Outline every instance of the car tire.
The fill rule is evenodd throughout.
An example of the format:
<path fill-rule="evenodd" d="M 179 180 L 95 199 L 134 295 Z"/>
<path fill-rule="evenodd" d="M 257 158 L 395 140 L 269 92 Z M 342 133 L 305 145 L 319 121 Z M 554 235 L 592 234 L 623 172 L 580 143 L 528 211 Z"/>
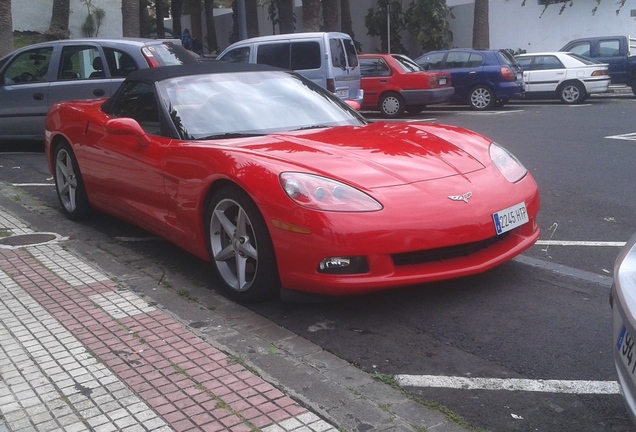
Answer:
<path fill-rule="evenodd" d="M 406 110 L 409 114 L 418 114 L 422 112 L 426 107 L 426 105 L 422 104 L 418 105 L 412 105 L 407 107 Z"/>
<path fill-rule="evenodd" d="M 68 143 L 64 142 L 56 146 L 54 153 L 54 179 L 58 198 L 61 205 L 62 211 L 68 218 L 75 221 L 85 219 L 91 212 L 91 207 L 85 189 L 80 169 L 73 151 Z"/>
<path fill-rule="evenodd" d="M 575 104 L 582 103 L 586 98 L 586 93 L 585 88 L 582 83 L 577 82 L 573 81 L 564 83 L 559 87 L 558 92 L 559 97 L 562 102 L 568 104 Z"/>
<path fill-rule="evenodd" d="M 632 93 L 633 91 L 634 96 L 636 96 L 636 80 L 634 80 L 631 85 Z"/>
<path fill-rule="evenodd" d="M 207 242 L 211 263 L 220 279 L 226 292 L 230 298 L 244 302 L 262 301 L 273 297 L 279 291 L 280 285 L 273 246 L 266 224 L 257 206 L 247 193 L 234 185 L 220 189 L 212 195 L 205 215 Z"/>
<path fill-rule="evenodd" d="M 379 103 L 379 106 L 382 116 L 386 118 L 396 118 L 400 116 L 404 113 L 405 109 L 405 103 L 402 97 L 398 93 L 390 92 L 392 93 L 387 93 L 381 96 Z"/>
<path fill-rule="evenodd" d="M 489 87 L 481 85 L 475 87 L 470 91 L 469 96 L 469 103 L 472 109 L 477 110 L 487 110 L 492 109 L 495 105 L 496 101 L 494 93 Z"/>

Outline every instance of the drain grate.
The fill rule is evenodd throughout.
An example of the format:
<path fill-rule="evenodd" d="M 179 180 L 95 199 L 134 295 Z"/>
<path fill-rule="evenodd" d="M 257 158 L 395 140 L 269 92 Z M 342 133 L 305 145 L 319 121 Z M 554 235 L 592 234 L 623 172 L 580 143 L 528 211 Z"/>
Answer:
<path fill-rule="evenodd" d="M 58 238 L 56 235 L 48 233 L 35 233 L 31 234 L 24 234 L 7 237 L 0 239 L 0 245 L 11 246 L 24 246 L 40 244 L 52 241 Z"/>

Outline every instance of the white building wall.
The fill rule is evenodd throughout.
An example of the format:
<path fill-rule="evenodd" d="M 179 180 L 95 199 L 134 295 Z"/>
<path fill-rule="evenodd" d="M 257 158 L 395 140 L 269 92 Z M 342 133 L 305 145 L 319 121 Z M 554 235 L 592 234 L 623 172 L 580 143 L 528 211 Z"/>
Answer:
<path fill-rule="evenodd" d="M 52 14 L 52 8 L 53 0 L 12 0 L 11 6 L 12 8 L 13 31 L 32 31 L 43 33 L 48 30 Z M 122 37 L 123 32 L 122 27 L 121 0 L 92 0 L 92 4 L 96 7 L 103 8 L 106 12 L 104 19 L 97 36 L 100 37 Z M 85 36 L 82 34 L 81 27 L 89 13 L 86 6 L 78 0 L 70 0 L 71 11 L 69 23 L 70 38 L 80 38 Z"/>
<path fill-rule="evenodd" d="M 538 4 L 538 0 L 526 0 L 525 6 L 521 6 L 521 0 L 491 0 L 489 10 L 490 34 L 490 48 L 522 49 L 528 52 L 556 51 L 572 39 L 584 37 L 610 35 L 636 35 L 636 17 L 631 17 L 632 10 L 636 11 L 636 0 L 628 0 L 617 15 L 618 6 L 616 0 L 602 0 L 598 5 L 596 0 L 578 0 L 567 3 L 564 11 L 560 14 L 561 4 L 550 5 L 544 10 L 544 6 Z M 472 47 L 472 27 L 474 4 L 473 0 L 447 0 L 447 5 L 451 8 L 456 18 L 449 23 L 454 35 L 453 45 L 457 47 Z M 592 10 L 598 6 L 596 13 L 592 15 Z"/>

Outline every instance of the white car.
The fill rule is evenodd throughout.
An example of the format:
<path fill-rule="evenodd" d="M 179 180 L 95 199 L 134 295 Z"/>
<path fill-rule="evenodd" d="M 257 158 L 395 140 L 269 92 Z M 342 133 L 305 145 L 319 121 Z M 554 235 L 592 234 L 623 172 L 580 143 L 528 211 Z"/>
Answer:
<path fill-rule="evenodd" d="M 575 104 L 583 102 L 590 94 L 607 92 L 610 82 L 608 64 L 600 63 L 573 53 L 565 52 L 544 52 L 542 53 L 521 54 L 515 57 L 518 63 L 523 69 L 523 78 L 525 86 L 525 98 L 557 98 L 568 104 Z"/>
<path fill-rule="evenodd" d="M 614 361 L 622 396 L 631 419 L 636 423 L 636 235 L 634 235 L 622 249 L 616 261 L 614 269 L 614 279 L 610 299 L 613 312 L 613 337 L 612 341 Z"/>

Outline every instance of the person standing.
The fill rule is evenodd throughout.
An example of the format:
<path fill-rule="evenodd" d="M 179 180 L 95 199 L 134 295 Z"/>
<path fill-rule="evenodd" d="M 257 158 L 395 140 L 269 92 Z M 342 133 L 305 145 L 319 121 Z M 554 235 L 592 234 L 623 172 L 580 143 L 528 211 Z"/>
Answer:
<path fill-rule="evenodd" d="M 189 50 L 192 50 L 193 40 L 191 35 L 189 31 L 189 29 L 185 28 L 181 36 L 181 40 L 182 44 L 183 47 Z"/>

